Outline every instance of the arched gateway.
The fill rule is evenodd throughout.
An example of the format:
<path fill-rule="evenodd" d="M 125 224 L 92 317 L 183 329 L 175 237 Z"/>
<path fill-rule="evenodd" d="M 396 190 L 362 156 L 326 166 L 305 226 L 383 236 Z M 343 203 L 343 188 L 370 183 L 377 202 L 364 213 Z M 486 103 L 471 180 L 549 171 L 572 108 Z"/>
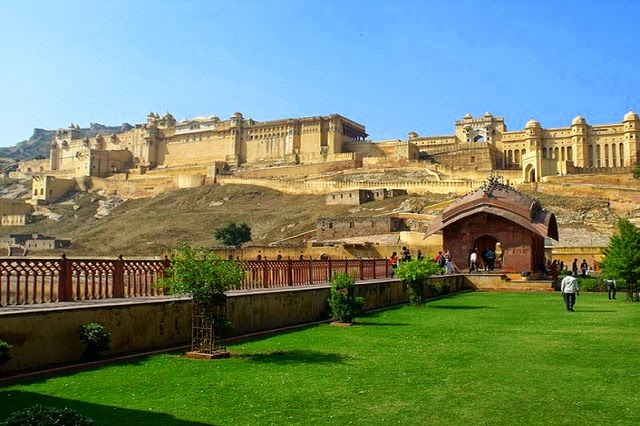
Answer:
<path fill-rule="evenodd" d="M 426 232 L 425 237 L 442 231 L 444 249 L 449 251 L 460 271 L 469 267 L 469 254 L 476 248 L 480 254 L 485 247 L 494 251 L 499 242 L 499 253 L 497 267 L 508 272 L 537 271 L 544 263 L 544 239 L 548 236 L 558 241 L 558 229 L 555 215 L 543 209 L 538 200 L 526 195 L 503 183 L 500 177 L 492 175 L 480 189 L 457 200 L 447 208 L 432 223 Z"/>

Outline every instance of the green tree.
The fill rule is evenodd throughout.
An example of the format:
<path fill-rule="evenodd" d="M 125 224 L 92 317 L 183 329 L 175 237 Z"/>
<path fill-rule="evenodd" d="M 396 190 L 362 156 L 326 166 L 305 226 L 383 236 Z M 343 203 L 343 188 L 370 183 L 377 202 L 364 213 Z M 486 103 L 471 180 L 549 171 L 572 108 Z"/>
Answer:
<path fill-rule="evenodd" d="M 415 306 L 423 305 L 426 295 L 426 289 L 431 295 L 440 293 L 442 289 L 438 287 L 438 284 L 429 278 L 433 275 L 442 273 L 442 269 L 433 259 L 429 254 L 427 257 L 421 260 L 413 260 L 406 262 L 402 262 L 395 271 L 396 276 L 406 284 L 408 289 L 410 303 Z"/>
<path fill-rule="evenodd" d="M 640 179 L 640 163 L 635 163 L 635 167 L 633 171 L 632 171 L 634 179 Z"/>
<path fill-rule="evenodd" d="M 632 223 L 627 220 L 620 220 L 618 223 L 618 232 L 611 237 L 608 246 L 603 250 L 604 258 L 600 263 L 601 270 L 604 277 L 622 280 L 626 283 L 627 289 L 627 300 L 634 300 L 633 294 L 636 294 L 637 284 L 640 277 L 640 231 Z"/>
<path fill-rule="evenodd" d="M 226 291 L 238 287 L 244 279 L 244 270 L 238 262 L 224 260 L 210 251 L 184 244 L 178 248 L 174 250 L 170 259 L 170 267 L 165 270 L 165 277 L 157 284 L 168 289 L 168 294 L 186 294 L 191 296 L 194 303 L 192 325 L 192 352 L 211 354 L 221 352 L 226 352 L 226 339 L 227 331 L 233 326 L 226 318 Z"/>
<path fill-rule="evenodd" d="M 328 301 L 331 308 L 332 314 L 335 321 L 341 323 L 352 323 L 356 316 L 361 315 L 363 311 L 364 302 L 364 298 L 355 296 L 355 280 L 347 274 L 342 273 L 338 273 L 332 276 L 331 285 L 331 296 Z"/>
<path fill-rule="evenodd" d="M 239 247 L 244 243 L 252 240 L 251 232 L 251 228 L 245 223 L 236 224 L 235 222 L 229 222 L 226 226 L 216 229 L 214 233 L 214 237 L 221 245 Z"/>

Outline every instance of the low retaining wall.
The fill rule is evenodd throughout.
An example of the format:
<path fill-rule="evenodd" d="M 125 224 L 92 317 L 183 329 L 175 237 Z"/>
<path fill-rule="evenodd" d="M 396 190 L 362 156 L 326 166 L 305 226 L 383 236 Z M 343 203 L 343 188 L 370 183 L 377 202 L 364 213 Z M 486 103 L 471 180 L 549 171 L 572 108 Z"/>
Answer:
<path fill-rule="evenodd" d="M 146 298 L 93 300 L 29 306 L 0 307 L 0 338 L 12 345 L 11 360 L 0 368 L 0 372 L 14 372 L 82 361 L 83 346 L 78 336 L 78 326 L 98 321 L 111 333 L 112 341 L 109 355 L 114 355 L 147 351 L 190 344 L 191 330 L 191 300 L 187 298 L 177 298 L 169 296 L 159 296 Z M 320 285 L 264 290 L 234 291 L 228 294 L 228 316 L 235 326 L 234 335 L 238 336 L 316 322 L 328 318 L 329 310 L 330 285 Z M 357 295 L 365 298 L 365 310 L 380 309 L 408 302 L 408 294 L 402 282 L 394 278 L 356 282 Z M 448 277 L 452 292 L 462 290 L 463 280 L 456 277 Z"/>

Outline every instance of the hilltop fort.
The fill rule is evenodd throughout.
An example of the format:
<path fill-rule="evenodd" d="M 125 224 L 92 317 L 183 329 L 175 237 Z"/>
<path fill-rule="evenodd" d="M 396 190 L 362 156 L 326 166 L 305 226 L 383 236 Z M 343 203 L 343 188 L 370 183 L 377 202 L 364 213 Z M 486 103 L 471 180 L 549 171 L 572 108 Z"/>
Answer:
<path fill-rule="evenodd" d="M 581 116 L 575 117 L 567 127 L 545 128 L 533 118 L 521 130 L 508 131 L 503 117 L 495 117 L 490 112 L 475 118 L 468 114 L 455 122 L 453 135 L 422 136 L 410 131 L 406 140 L 375 141 L 368 139 L 365 126 L 338 114 L 260 122 L 236 112 L 226 121 L 214 115 L 178 121 L 170 114 L 149 113 L 145 123 L 124 127 L 118 132 L 81 137 L 78 124 L 57 130 L 47 159 L 21 162 L 12 174 L 17 177 L 33 176 L 32 204 L 53 202 L 70 190 L 105 190 L 109 193 L 132 197 L 148 196 L 174 189 L 201 186 L 215 181 L 220 175 L 236 177 L 306 179 L 309 175 L 364 167 L 387 168 L 419 167 L 424 171 L 423 184 L 431 180 L 442 182 L 478 181 L 486 177 L 489 171 L 498 171 L 512 183 L 538 182 L 551 175 L 627 172 L 639 161 L 640 117 L 631 111 L 624 115 L 620 123 L 591 125 Z M 465 192 L 471 188 L 467 185 L 450 185 L 443 190 Z M 335 190 L 335 185 L 317 185 L 316 192 Z M 369 182 L 367 187 L 375 186 L 376 182 Z"/>

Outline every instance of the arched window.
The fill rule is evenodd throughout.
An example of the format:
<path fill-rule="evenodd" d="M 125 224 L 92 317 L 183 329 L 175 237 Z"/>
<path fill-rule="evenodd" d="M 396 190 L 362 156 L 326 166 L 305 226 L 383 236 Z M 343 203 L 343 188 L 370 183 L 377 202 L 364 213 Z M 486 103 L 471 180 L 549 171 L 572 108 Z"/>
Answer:
<path fill-rule="evenodd" d="M 624 152 L 624 148 L 623 143 L 620 143 L 619 146 L 619 162 L 621 167 L 624 167 L 625 163 Z"/>
<path fill-rule="evenodd" d="M 611 167 L 615 167 L 617 166 L 616 157 L 617 157 L 616 146 L 617 145 L 613 144 L 611 146 Z"/>

